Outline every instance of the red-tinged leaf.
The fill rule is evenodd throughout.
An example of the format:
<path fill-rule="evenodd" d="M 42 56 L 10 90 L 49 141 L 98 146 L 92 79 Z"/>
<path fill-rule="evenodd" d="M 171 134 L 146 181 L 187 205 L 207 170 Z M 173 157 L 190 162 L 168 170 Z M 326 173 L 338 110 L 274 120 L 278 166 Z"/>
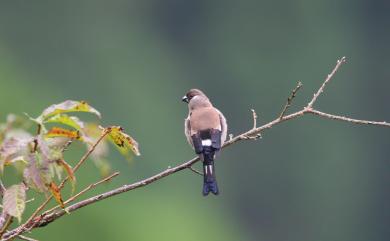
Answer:
<path fill-rule="evenodd" d="M 41 123 L 48 119 L 48 118 L 59 114 L 71 112 L 87 112 L 92 113 L 96 115 L 100 118 L 100 114 L 97 110 L 90 106 L 87 102 L 83 101 L 78 101 L 69 100 L 62 102 L 63 103 L 53 105 L 44 110 L 42 114 L 37 118 L 37 121 Z"/>
<path fill-rule="evenodd" d="M 26 191 L 25 187 L 22 183 L 17 185 L 12 185 L 11 187 L 7 188 L 4 194 L 3 199 L 3 210 L 9 215 L 17 218 L 19 222 L 21 221 L 21 217 L 25 209 Z"/>
<path fill-rule="evenodd" d="M 64 205 L 60 190 L 57 185 L 53 182 L 52 181 L 49 185 L 49 188 L 54 198 L 61 207 L 61 208 L 65 208 L 65 205 Z"/>
<path fill-rule="evenodd" d="M 52 177 L 49 170 L 48 163 L 41 160 L 41 157 L 37 154 L 33 154 L 33 153 L 28 156 L 29 165 L 25 168 L 23 175 L 24 179 L 29 187 L 33 188 L 39 192 L 46 192 L 47 190 L 47 186 L 51 181 Z"/>
<path fill-rule="evenodd" d="M 57 161 L 58 164 L 62 166 L 67 173 L 71 181 L 76 181 L 76 177 L 75 176 L 72 168 L 65 160 L 61 159 Z"/>
<path fill-rule="evenodd" d="M 126 156 L 129 156 L 129 151 L 131 150 L 135 155 L 139 156 L 140 154 L 138 146 L 138 144 L 132 137 L 125 133 L 124 133 L 122 128 L 118 126 L 113 126 L 110 131 L 108 135 L 110 140 L 116 145 L 120 152 L 121 153 Z"/>
<path fill-rule="evenodd" d="M 53 127 L 52 129 L 48 131 L 45 135 L 45 137 L 49 138 L 58 137 L 65 137 L 73 139 L 81 139 L 79 131 L 77 131 L 69 130 L 58 127 Z"/>
<path fill-rule="evenodd" d="M 70 182 L 71 180 L 72 186 L 72 193 L 74 192 L 75 188 L 76 181 L 76 177 L 75 176 L 72 167 L 63 159 L 61 159 L 56 162 L 56 163 L 62 167 L 66 172 L 68 175 Z"/>

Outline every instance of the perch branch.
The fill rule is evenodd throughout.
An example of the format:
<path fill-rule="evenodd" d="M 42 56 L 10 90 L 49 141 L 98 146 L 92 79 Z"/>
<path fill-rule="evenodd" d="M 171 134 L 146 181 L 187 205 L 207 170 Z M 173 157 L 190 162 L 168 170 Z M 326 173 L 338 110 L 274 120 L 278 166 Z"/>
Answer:
<path fill-rule="evenodd" d="M 259 127 L 255 127 L 225 142 L 222 148 L 225 148 L 243 140 L 254 139 L 249 137 L 257 136 L 264 131 L 284 122 L 309 114 L 316 115 L 320 117 L 332 120 L 337 120 L 355 124 L 372 125 L 383 127 L 390 127 L 390 123 L 384 122 L 370 121 L 354 119 L 347 117 L 334 115 L 318 111 L 312 108 L 318 97 L 323 91 L 326 85 L 332 78 L 338 69 L 345 61 L 345 57 L 338 60 L 336 65 L 315 94 L 306 107 L 298 111 L 288 115 L 284 115 L 286 111 L 282 111 L 282 118 L 278 117 L 272 121 Z M 198 156 L 188 161 L 174 167 L 170 167 L 163 171 L 152 176 L 131 184 L 124 185 L 115 189 L 102 193 L 78 202 L 66 208 L 68 212 L 72 212 L 89 205 L 113 196 L 139 188 L 146 186 L 159 180 L 182 170 L 190 168 L 194 164 L 199 161 Z M 4 234 L 3 241 L 12 239 L 25 232 L 26 228 L 33 229 L 31 228 L 45 226 L 59 218 L 66 213 L 63 209 L 49 213 L 45 213 L 30 223 L 27 223 L 26 227 L 19 227 Z"/>

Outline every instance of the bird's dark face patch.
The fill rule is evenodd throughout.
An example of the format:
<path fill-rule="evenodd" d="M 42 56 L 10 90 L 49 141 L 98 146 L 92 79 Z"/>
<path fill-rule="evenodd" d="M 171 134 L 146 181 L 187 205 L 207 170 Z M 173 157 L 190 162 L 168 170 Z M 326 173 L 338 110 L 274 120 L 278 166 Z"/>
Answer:
<path fill-rule="evenodd" d="M 201 91 L 197 89 L 191 89 L 191 90 L 187 92 L 185 96 L 183 97 L 183 101 L 187 102 L 187 103 L 191 102 L 189 101 L 196 96 L 200 95 L 204 95 L 205 94 Z"/>

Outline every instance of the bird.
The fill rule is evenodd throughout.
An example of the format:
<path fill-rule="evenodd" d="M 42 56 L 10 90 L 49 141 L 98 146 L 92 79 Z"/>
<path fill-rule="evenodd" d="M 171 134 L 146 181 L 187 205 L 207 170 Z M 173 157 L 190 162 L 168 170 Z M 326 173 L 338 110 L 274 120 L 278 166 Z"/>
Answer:
<path fill-rule="evenodd" d="M 216 179 L 214 161 L 225 141 L 227 136 L 227 124 L 226 119 L 222 113 L 216 108 L 212 104 L 207 96 L 200 89 L 190 89 L 182 99 L 182 100 L 188 104 L 188 109 L 189 111 L 188 116 L 185 120 L 185 135 L 189 144 L 190 144 L 203 163 L 203 188 L 202 192 L 205 197 L 211 192 L 215 195 L 219 195 L 219 191 Z"/>

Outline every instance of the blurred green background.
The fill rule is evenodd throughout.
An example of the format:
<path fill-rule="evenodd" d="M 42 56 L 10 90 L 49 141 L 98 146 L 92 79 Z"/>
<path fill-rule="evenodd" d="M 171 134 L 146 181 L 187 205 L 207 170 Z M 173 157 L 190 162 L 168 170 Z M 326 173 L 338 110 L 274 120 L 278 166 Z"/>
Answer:
<path fill-rule="evenodd" d="M 390 72 L 390 4 L 387 0 L 271 1 L 144 0 L 140 1 L 111 0 L 59 1 L 0 1 L 0 117 L 3 122 L 9 113 L 37 115 L 47 106 L 67 99 L 86 100 L 103 114 L 103 125 L 120 124 L 139 141 L 142 155 L 130 165 L 116 152 L 110 156 L 114 170 L 121 170 L 121 176 L 114 181 L 97 189 L 95 193 L 136 181 L 194 157 L 183 135 L 183 121 L 188 111 L 181 98 L 188 89 L 196 87 L 205 91 L 229 121 L 229 133 L 238 134 L 252 126 L 250 108 L 256 109 L 260 124 L 276 118 L 298 79 L 304 84 L 291 111 L 306 104 L 340 56 L 347 56 L 347 64 L 341 68 L 315 106 L 325 112 L 375 120 L 390 120 L 389 104 Z M 30 236 L 42 240 L 145 240 L 174 241 L 178 240 L 269 241 L 388 241 L 390 236 L 389 176 L 389 129 L 359 126 L 307 116 L 281 125 L 263 133 L 263 140 L 241 143 L 224 151 L 217 163 L 217 175 L 222 193 L 217 197 L 201 195 L 202 178 L 189 171 L 183 171 L 146 187 L 98 203 L 78 211 L 34 232 Z M 99 179 L 99 172 L 89 163 L 78 173 L 78 189 Z M 82 154 L 75 145 L 68 157 L 73 164 Z"/>

